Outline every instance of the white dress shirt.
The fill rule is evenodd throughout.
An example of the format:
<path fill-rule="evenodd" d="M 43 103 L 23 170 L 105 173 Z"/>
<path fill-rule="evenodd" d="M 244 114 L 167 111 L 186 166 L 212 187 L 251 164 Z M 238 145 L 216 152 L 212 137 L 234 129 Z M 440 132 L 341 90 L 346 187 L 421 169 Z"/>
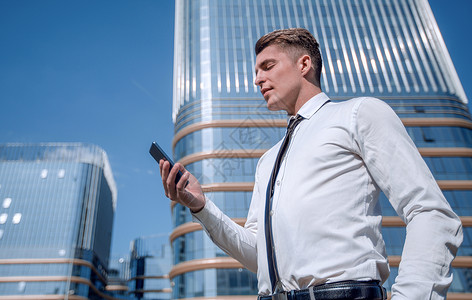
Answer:
<path fill-rule="evenodd" d="M 280 168 L 275 184 L 272 208 L 272 228 L 278 271 L 284 290 L 302 289 L 315 285 L 346 280 L 379 280 L 383 283 L 390 274 L 385 246 L 381 233 L 381 214 L 378 198 L 380 190 L 384 192 L 398 214 L 407 225 L 407 233 L 398 276 L 392 288 L 392 299 L 443 299 L 452 280 L 450 265 L 462 240 L 462 229 L 460 219 L 454 214 L 432 175 L 407 133 L 399 118 L 387 104 L 375 98 L 358 98 L 338 103 L 329 102 L 322 106 L 328 99 L 326 94 L 320 93 L 308 101 L 297 113 L 306 118 L 296 128 Z M 204 209 L 194 215 L 213 241 L 222 249 L 252 271 L 257 272 L 259 295 L 270 295 L 271 287 L 268 271 L 264 226 L 264 215 L 267 187 L 281 141 L 262 156 L 256 169 L 254 190 L 245 227 L 239 226 L 226 216 L 208 198 Z"/>

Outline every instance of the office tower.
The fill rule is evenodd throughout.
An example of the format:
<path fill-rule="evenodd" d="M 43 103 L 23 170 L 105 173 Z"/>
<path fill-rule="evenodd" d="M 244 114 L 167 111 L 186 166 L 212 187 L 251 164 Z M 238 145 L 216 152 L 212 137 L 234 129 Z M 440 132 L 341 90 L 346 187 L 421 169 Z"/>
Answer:
<path fill-rule="evenodd" d="M 130 278 L 130 262 L 129 255 L 123 255 L 119 256 L 114 255 L 109 259 L 108 272 L 108 281 L 106 289 L 114 298 L 125 299 L 133 299 L 129 294 L 128 282 Z"/>
<path fill-rule="evenodd" d="M 453 209 L 460 215 L 464 225 L 464 242 L 454 263 L 454 278 L 448 299 L 459 299 L 472 291 L 471 246 L 469 235 L 471 223 L 472 177 L 472 124 L 467 105 L 467 99 L 429 5 L 426 0 L 222 0 L 176 0 L 173 119 L 175 125 L 174 156 L 199 178 L 205 192 L 223 211 L 240 224 L 244 224 L 253 185 L 253 175 L 258 158 L 284 136 L 286 117 L 283 112 L 269 112 L 258 90 L 254 85 L 254 44 L 260 36 L 276 29 L 295 27 L 308 28 L 319 41 L 324 64 L 321 81 L 322 89 L 336 102 L 359 96 L 374 96 L 387 102 L 400 117 L 430 168 Z M 235 299 L 257 292 L 255 276 L 214 246 L 197 224 L 193 223 L 187 210 L 178 204 L 173 206 L 174 229 L 171 238 L 174 254 L 174 265 L 170 273 L 174 298 L 210 297 L 230 295 Z M 404 225 L 383 196 L 381 200 L 384 215 L 383 230 L 391 267 L 391 275 L 385 285 L 389 290 L 398 271 L 405 232 Z"/>
<path fill-rule="evenodd" d="M 168 243 L 167 234 L 164 240 L 160 234 L 155 236 L 143 237 L 135 239 L 131 244 L 130 272 L 129 287 L 129 294 L 135 299 L 151 299 L 156 300 L 167 299 L 171 299 L 171 288 L 168 274 L 171 267 L 171 251 Z"/>
<path fill-rule="evenodd" d="M 74 143 L 44 143 L 40 144 L 0 144 L 0 298 L 15 299 L 110 299 L 105 290 L 114 213 L 116 205 L 116 189 L 110 166 L 105 152 L 98 146 Z"/>

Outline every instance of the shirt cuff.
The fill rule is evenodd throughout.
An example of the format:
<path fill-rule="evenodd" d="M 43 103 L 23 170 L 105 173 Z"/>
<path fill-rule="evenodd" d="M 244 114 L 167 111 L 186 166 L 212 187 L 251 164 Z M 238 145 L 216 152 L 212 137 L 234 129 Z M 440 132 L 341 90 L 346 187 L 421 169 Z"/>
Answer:
<path fill-rule="evenodd" d="M 192 216 L 192 221 L 198 223 L 200 223 L 205 229 L 209 230 L 218 223 L 215 221 L 217 221 L 221 212 L 218 208 L 212 201 L 205 197 L 206 202 L 204 207 L 198 212 L 194 213 L 191 212 Z"/>

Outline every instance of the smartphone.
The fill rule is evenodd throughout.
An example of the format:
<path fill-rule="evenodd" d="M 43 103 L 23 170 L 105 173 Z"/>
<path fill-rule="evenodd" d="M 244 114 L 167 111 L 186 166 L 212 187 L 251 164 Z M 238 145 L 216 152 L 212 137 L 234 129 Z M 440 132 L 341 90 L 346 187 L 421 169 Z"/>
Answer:
<path fill-rule="evenodd" d="M 151 145 L 149 152 L 154 159 L 159 163 L 160 160 L 166 160 L 170 163 L 170 167 L 169 171 L 173 168 L 174 164 L 172 160 L 170 158 L 155 141 Z M 176 176 L 175 180 L 175 184 L 177 184 L 180 180 L 183 175 L 181 171 L 179 170 Z M 184 185 L 187 186 L 188 182 L 189 181 Z"/>

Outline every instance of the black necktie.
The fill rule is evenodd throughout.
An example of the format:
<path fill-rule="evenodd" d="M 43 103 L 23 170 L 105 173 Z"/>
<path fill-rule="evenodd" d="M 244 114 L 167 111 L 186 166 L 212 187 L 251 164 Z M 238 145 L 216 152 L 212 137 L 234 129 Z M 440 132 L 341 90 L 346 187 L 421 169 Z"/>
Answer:
<path fill-rule="evenodd" d="M 273 247 L 273 240 L 271 224 L 271 217 L 270 213 L 272 205 L 272 199 L 274 186 L 276 179 L 277 175 L 279 171 L 282 160 L 286 152 L 292 136 L 293 132 L 298 124 L 304 119 L 302 116 L 298 115 L 290 119 L 285 137 L 277 155 L 277 156 L 271 175 L 266 194 L 265 217 L 265 228 L 266 246 L 268 261 L 270 279 L 273 293 L 277 292 L 276 291 L 276 287 L 279 282 L 279 277 L 277 269 L 276 259 L 275 254 Z"/>

